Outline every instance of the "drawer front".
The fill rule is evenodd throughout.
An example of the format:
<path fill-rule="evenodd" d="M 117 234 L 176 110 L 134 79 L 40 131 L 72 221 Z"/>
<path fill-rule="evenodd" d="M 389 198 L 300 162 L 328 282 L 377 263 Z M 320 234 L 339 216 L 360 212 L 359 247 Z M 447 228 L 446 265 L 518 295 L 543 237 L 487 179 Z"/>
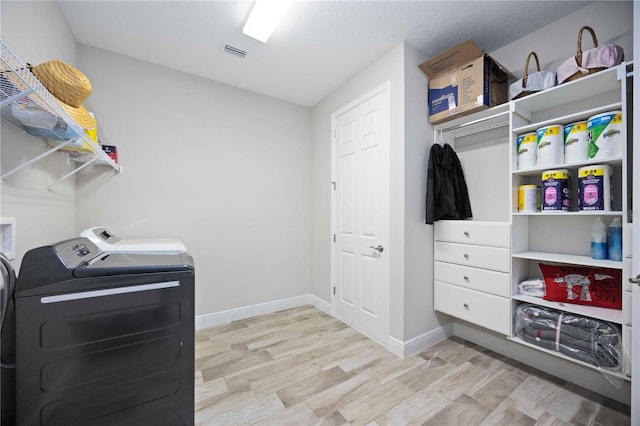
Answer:
<path fill-rule="evenodd" d="M 457 285 L 475 290 L 493 294 L 499 296 L 506 297 L 510 297 L 510 275 L 505 273 L 448 263 L 435 261 L 434 264 L 434 280 Z"/>
<path fill-rule="evenodd" d="M 510 319 L 510 300 L 505 298 L 472 290 L 457 286 L 435 281 L 434 284 L 434 306 L 436 310 L 505 335 L 509 335 Z"/>
<path fill-rule="evenodd" d="M 467 244 L 483 245 L 495 247 L 510 248 L 510 224 L 502 222 L 462 221 L 437 221 L 434 226 L 434 239 L 437 241 L 442 241 Z"/>
<path fill-rule="evenodd" d="M 510 257 L 508 249 L 492 247 L 478 246 L 465 244 L 449 243 L 436 241 L 434 244 L 434 260 L 481 268 L 510 273 Z"/>

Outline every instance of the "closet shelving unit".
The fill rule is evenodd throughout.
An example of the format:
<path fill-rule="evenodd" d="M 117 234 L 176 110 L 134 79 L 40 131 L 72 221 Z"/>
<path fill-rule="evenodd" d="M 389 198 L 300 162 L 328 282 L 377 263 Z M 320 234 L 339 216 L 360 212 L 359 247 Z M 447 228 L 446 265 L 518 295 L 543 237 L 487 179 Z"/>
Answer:
<path fill-rule="evenodd" d="M 581 315 L 614 323 L 620 327 L 624 335 L 629 330 L 624 326 L 625 310 L 631 309 L 624 301 L 622 310 L 547 301 L 540 298 L 518 294 L 518 283 L 530 277 L 541 276 L 538 267 L 538 263 L 604 267 L 624 271 L 625 261 L 595 260 L 590 257 L 590 228 L 595 217 L 601 217 L 606 224 L 614 217 L 620 217 L 625 227 L 630 220 L 629 213 L 628 186 L 631 176 L 627 166 L 627 157 L 632 149 L 625 144 L 622 157 L 573 163 L 560 164 L 555 166 L 522 170 L 518 169 L 516 143 L 518 136 L 552 124 L 567 125 L 607 111 L 623 111 L 623 141 L 630 141 L 626 136 L 627 104 L 627 78 L 631 68 L 630 63 L 622 65 L 510 102 L 511 202 L 512 239 L 511 244 L 512 312 L 521 303 L 529 303 Z M 569 169 L 572 185 L 572 206 L 568 212 L 518 212 L 517 193 L 519 185 L 532 184 L 540 185 L 542 172 L 551 169 Z M 577 170 L 582 166 L 608 163 L 612 168 L 612 192 L 613 202 L 611 211 L 577 211 Z M 511 340 L 536 349 L 626 379 L 626 374 L 601 369 L 558 353 L 544 349 L 521 340 L 512 328 Z M 629 353 L 629 348 L 623 348 L 623 353 Z"/>
<path fill-rule="evenodd" d="M 47 190 L 90 165 L 106 167 L 117 173 L 121 171 L 119 166 L 106 154 L 96 142 L 87 135 L 84 131 L 28 69 L 26 64 L 21 61 L 10 49 L 5 43 L 0 40 L 0 114 L 3 122 L 28 136 L 32 140 L 45 146 L 46 150 L 40 154 L 19 164 L 14 165 L 8 170 L 2 170 L 1 181 L 22 169 L 36 163 L 46 157 L 57 152 L 62 154 L 75 164 L 75 168 L 68 173 L 56 179 L 48 185 Z M 73 136 L 68 139 L 56 141 L 57 144 L 47 144 L 44 138 L 33 136 L 27 132 L 24 123 L 17 119 L 12 111 L 18 103 L 29 106 L 23 109 L 23 114 L 29 115 L 29 120 L 33 122 L 41 121 L 44 114 L 50 121 L 52 117 L 72 131 L 64 133 Z M 66 151 L 73 141 L 82 142 L 86 152 Z"/>
<path fill-rule="evenodd" d="M 548 301 L 518 293 L 518 283 L 530 277 L 541 277 L 538 263 L 600 267 L 622 270 L 623 278 L 629 274 L 630 244 L 623 244 L 623 261 L 595 260 L 590 257 L 590 229 L 595 217 L 601 217 L 607 224 L 615 217 L 620 217 L 625 228 L 624 235 L 629 235 L 631 201 L 629 197 L 631 180 L 631 138 L 626 136 L 627 102 L 632 87 L 627 83 L 632 64 L 623 64 L 578 80 L 492 108 L 434 126 L 434 142 L 451 144 L 460 157 L 469 189 L 474 216 L 472 221 L 438 221 L 434 228 L 434 245 L 452 247 L 445 255 L 436 251 L 434 264 L 436 287 L 434 291 L 434 305 L 437 310 L 506 335 L 510 341 L 622 380 L 629 380 L 630 328 L 630 305 L 627 291 L 623 291 L 623 310 Z M 616 371 L 600 368 L 556 352 L 533 345 L 517 337 L 513 323 L 515 310 L 521 302 L 611 322 L 622 329 L 622 348 L 625 371 Z M 552 124 L 570 124 L 604 112 L 623 110 L 623 140 L 627 140 L 622 157 L 604 160 L 575 162 L 549 167 L 518 169 L 516 145 L 518 136 Z M 572 209 L 567 212 L 518 212 L 517 191 L 520 185 L 540 184 L 543 170 L 569 168 L 573 184 Z M 577 170 L 582 166 L 606 163 L 612 167 L 612 211 L 577 211 Z M 495 226 L 507 226 L 507 242 L 499 248 L 508 250 L 510 261 L 507 268 L 491 271 L 468 263 L 464 255 L 468 249 L 503 244 L 494 237 L 492 241 L 475 242 L 470 236 L 487 235 Z M 498 292 L 494 291 L 502 274 L 507 274 L 511 288 Z M 510 305 L 503 313 L 501 303 L 491 308 L 484 302 L 488 297 L 495 302 L 503 300 Z M 448 297 L 448 290 L 457 292 L 458 298 Z"/>

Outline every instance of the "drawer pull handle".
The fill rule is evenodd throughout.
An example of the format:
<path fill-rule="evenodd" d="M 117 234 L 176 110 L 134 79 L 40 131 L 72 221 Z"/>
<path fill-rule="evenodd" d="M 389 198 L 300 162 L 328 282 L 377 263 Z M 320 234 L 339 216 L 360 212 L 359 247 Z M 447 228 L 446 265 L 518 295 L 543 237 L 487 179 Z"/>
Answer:
<path fill-rule="evenodd" d="M 463 305 L 467 310 L 469 307 L 470 306 L 466 303 L 464 303 Z"/>
<path fill-rule="evenodd" d="M 471 234 L 467 231 L 464 231 L 464 235 L 467 237 L 471 236 L 469 235 Z"/>
<path fill-rule="evenodd" d="M 468 253 L 464 253 L 463 255 L 465 259 L 469 259 L 469 254 Z"/>
<path fill-rule="evenodd" d="M 469 277 L 467 276 L 465 276 L 463 277 L 465 281 L 469 281 Z"/>

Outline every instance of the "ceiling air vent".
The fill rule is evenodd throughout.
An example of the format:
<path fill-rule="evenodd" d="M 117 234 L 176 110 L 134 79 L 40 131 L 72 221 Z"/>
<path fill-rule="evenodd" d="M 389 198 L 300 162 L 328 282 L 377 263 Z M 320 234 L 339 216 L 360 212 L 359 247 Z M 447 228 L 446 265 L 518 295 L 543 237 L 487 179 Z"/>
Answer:
<path fill-rule="evenodd" d="M 224 50 L 227 53 L 238 57 L 243 58 L 246 56 L 247 52 L 238 48 L 234 47 L 230 45 L 225 45 Z"/>

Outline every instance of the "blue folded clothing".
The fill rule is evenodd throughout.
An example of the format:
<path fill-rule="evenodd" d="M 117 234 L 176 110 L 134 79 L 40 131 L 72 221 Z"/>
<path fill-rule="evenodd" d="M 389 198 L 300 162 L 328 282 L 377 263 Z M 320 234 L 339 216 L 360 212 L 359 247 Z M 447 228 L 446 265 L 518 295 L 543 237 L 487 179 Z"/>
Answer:
<path fill-rule="evenodd" d="M 78 138 L 79 135 L 70 127 L 63 123 L 57 125 L 50 129 L 33 127 L 28 126 L 24 126 L 25 131 L 33 136 L 57 140 L 61 141 L 65 141 Z"/>

